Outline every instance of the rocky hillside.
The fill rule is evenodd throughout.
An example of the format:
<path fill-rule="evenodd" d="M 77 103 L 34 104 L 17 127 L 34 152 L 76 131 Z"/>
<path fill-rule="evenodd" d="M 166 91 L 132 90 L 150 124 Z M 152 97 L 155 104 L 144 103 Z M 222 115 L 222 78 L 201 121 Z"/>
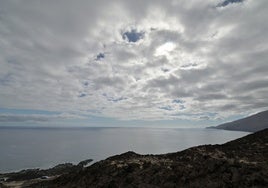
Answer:
<path fill-rule="evenodd" d="M 179 152 L 160 155 L 140 155 L 133 152 L 128 152 L 120 155 L 114 156 L 102 161 L 96 163 L 78 172 L 63 175 L 53 180 L 32 185 L 31 187 L 60 187 L 64 188 L 105 187 L 109 188 L 116 187 L 128 188 L 137 187 L 145 188 L 182 187 L 214 187 L 268 187 L 268 129 L 261 131 L 222 145 L 207 145 L 195 147 Z"/>
<path fill-rule="evenodd" d="M 226 130 L 245 131 L 250 132 L 254 132 L 262 130 L 268 128 L 268 111 L 264 111 L 259 113 L 242 119 L 227 123 L 214 127 L 208 127 L 211 128 L 222 129 Z"/>

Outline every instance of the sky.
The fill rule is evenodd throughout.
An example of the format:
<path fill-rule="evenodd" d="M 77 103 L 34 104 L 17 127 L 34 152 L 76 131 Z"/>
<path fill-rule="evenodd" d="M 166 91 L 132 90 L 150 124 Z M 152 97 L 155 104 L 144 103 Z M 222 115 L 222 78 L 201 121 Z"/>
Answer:
<path fill-rule="evenodd" d="M 236 119 L 268 109 L 268 0 L 134 0 L 45 0 L 0 0 L 0 126 L 120 126 L 201 127 L 218 124 Z"/>

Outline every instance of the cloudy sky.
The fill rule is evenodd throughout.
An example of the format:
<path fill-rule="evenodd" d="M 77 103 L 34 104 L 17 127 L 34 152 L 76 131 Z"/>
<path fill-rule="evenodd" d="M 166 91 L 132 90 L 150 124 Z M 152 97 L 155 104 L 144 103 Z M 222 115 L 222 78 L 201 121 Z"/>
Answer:
<path fill-rule="evenodd" d="M 268 0 L 117 0 L 45 0 L 0 0 L 0 125 L 38 125 L 61 126 L 155 126 L 200 127 L 225 122 L 267 109 L 268 103 Z"/>

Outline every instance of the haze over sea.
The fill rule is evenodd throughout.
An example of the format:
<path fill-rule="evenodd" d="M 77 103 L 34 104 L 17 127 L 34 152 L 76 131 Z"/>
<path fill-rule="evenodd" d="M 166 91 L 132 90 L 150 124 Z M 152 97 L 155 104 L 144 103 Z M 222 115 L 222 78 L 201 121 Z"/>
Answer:
<path fill-rule="evenodd" d="M 30 168 L 48 168 L 61 163 L 71 162 L 76 163 L 83 160 L 92 158 L 95 162 L 106 158 L 110 156 L 122 153 L 128 151 L 133 151 L 142 154 L 159 154 L 179 151 L 194 146 L 206 144 L 220 144 L 247 135 L 247 132 L 230 131 L 211 129 L 189 129 L 167 128 L 112 128 L 101 127 L 97 128 L 0 128 L 0 172 L 4 172 L 13 171 Z"/>

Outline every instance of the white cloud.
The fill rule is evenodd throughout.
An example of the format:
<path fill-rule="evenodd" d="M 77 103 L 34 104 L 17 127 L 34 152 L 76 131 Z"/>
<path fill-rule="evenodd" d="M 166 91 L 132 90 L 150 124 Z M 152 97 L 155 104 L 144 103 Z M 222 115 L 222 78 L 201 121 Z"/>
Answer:
<path fill-rule="evenodd" d="M 170 52 L 172 52 L 176 47 L 177 46 L 173 43 L 171 42 L 167 42 L 158 47 L 157 48 L 155 52 L 155 56 L 165 56 L 170 57 Z"/>
<path fill-rule="evenodd" d="M 267 108 L 268 78 L 268 53 L 267 18 L 268 6 L 265 0 L 254 1 L 248 0 L 241 3 L 231 3 L 223 7 L 216 7 L 221 1 L 198 1 L 194 0 L 180 1 L 129 1 L 82 1 L 18 1 L 0 1 L 0 107 L 5 108 L 51 110 L 65 113 L 72 112 L 84 114 L 90 114 L 121 119 L 175 119 L 179 118 L 196 120 L 208 117 L 212 119 L 237 114 L 249 113 Z M 124 33 L 133 31 L 143 34 L 134 42 L 130 42 L 123 37 Z M 175 100 L 183 100 L 183 104 L 172 103 Z M 97 58 L 101 53 L 103 58 Z"/>

